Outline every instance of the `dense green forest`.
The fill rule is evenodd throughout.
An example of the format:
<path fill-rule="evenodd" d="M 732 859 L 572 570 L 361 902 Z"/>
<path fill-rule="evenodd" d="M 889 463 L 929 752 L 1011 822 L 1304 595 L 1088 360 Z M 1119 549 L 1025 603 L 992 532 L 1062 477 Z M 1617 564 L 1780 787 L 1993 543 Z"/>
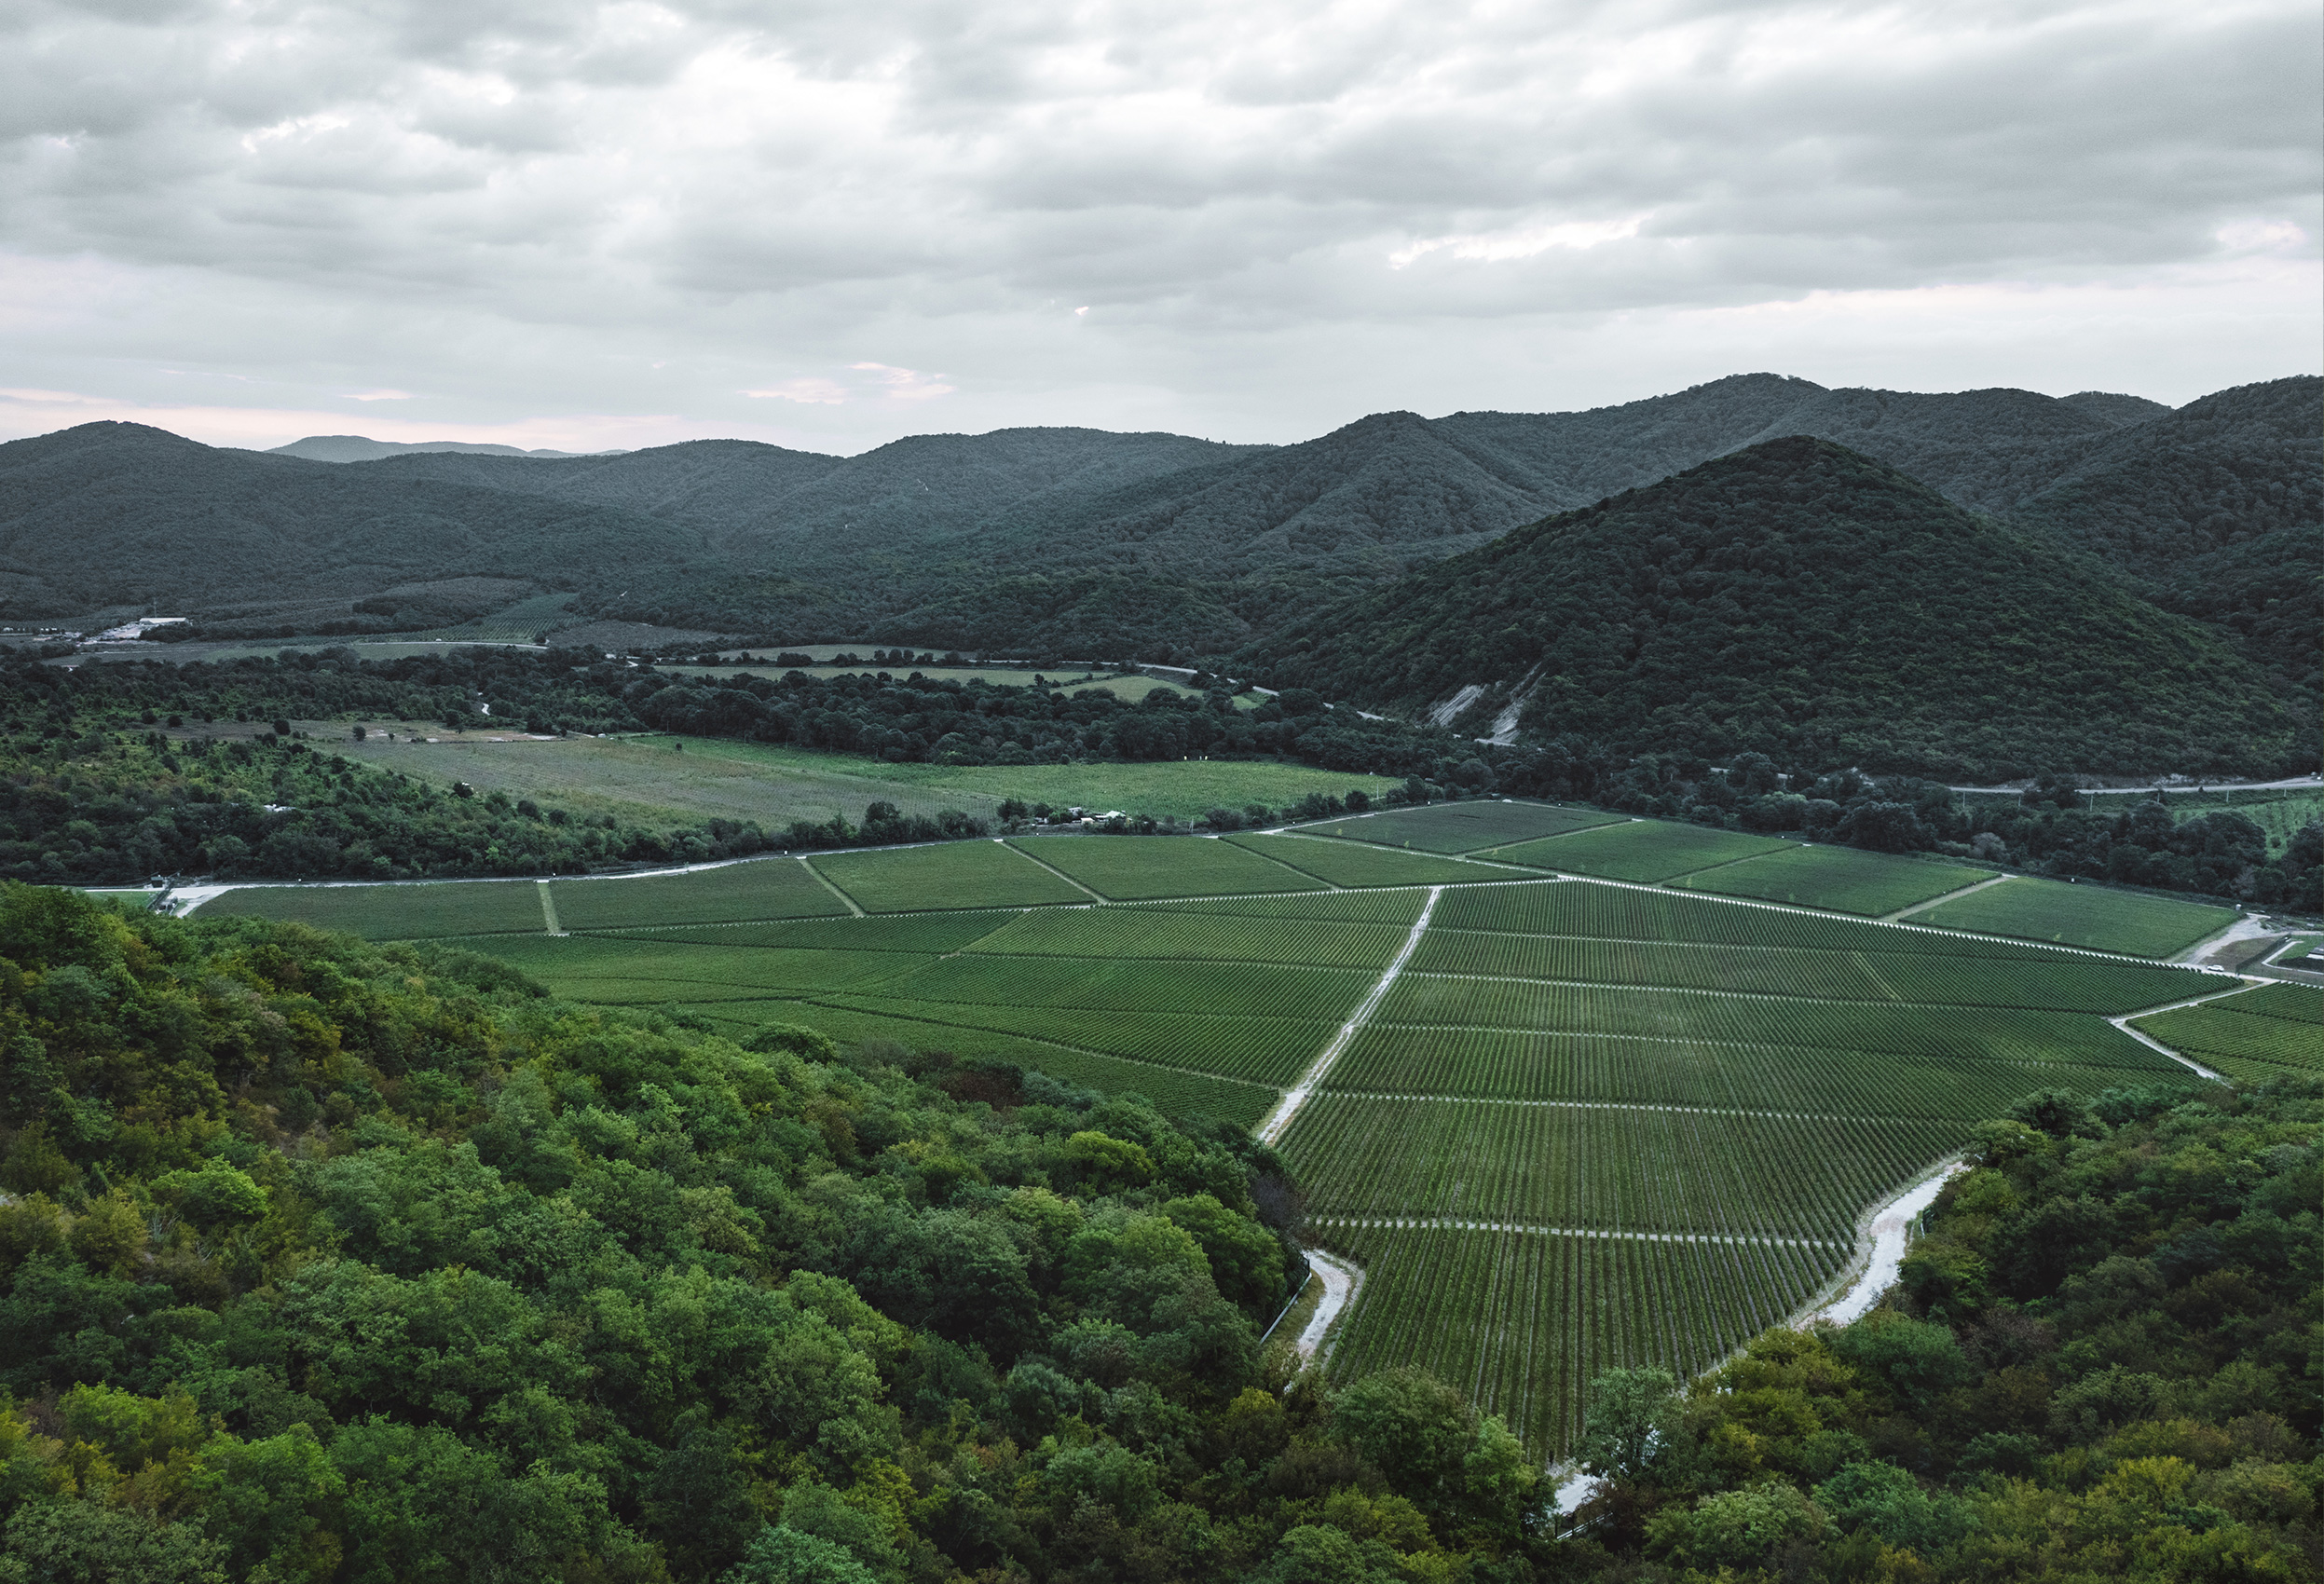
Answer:
<path fill-rule="evenodd" d="M 1376 704 L 1417 708 L 1473 684 L 1487 690 L 1463 719 L 1482 723 L 1513 702 L 1533 734 L 1573 733 L 1629 753 L 1761 754 L 1980 782 L 2063 769 L 2099 773 L 2297 772 L 2317 764 L 2316 700 L 2279 690 L 2225 638 L 2145 603 L 2096 562 L 1962 510 L 1900 472 L 1825 440 L 1777 439 L 1587 509 L 1542 522 L 1329 609 L 1246 650 L 1237 661 L 1265 680 Z"/>
<path fill-rule="evenodd" d="M 1630 1580 L 2156 1581 L 2313 1579 L 2324 1575 L 2324 1460 L 2317 1456 L 2324 1398 L 2317 1366 L 2324 1268 L 2324 1086 L 2311 1081 L 2186 1099 L 2183 1091 L 2111 1091 L 2088 1104 L 2060 1093 L 2036 1095 L 1980 1130 L 1971 1170 L 1946 1187 L 1885 1305 L 1845 1330 L 1765 1333 L 1732 1362 L 1683 1388 L 1659 1371 L 1614 1372 L 1594 1383 L 1586 1455 L 1606 1482 L 1563 1557 L 1563 1576 Z"/>
<path fill-rule="evenodd" d="M 0 886 L 0 1578 L 144 1584 L 452 1580 L 895 1584 L 984 1580 L 1518 1580 L 1541 1550 L 1537 1460 L 1500 1425 L 1427 1376 L 1389 1372 L 1331 1393 L 1263 1362 L 1259 1339 L 1301 1277 L 1297 1192 L 1273 1154 L 1233 1127 L 1171 1124 L 1135 1098 L 1100 1099 L 1016 1070 L 872 1045 L 842 1054 L 814 1031 L 770 1024 L 738 1045 L 685 1016 L 633 1016 L 557 1004 L 501 965 L 459 951 L 386 949 L 256 920 L 183 922 L 117 912 L 56 890 Z"/>
<path fill-rule="evenodd" d="M 2195 618 L 2285 678 L 2313 676 L 2324 484 L 2315 377 L 2238 387 L 2173 411 L 2132 396 L 1996 389 L 1934 394 L 1826 388 L 1759 373 L 1587 413 L 1378 413 L 1297 445 L 1267 446 L 1061 428 L 909 437 L 849 458 L 738 441 L 699 441 L 617 455 L 564 458 L 426 453 L 343 465 L 203 446 L 142 425 L 93 424 L 0 446 L 0 616 L 19 619 L 148 610 L 196 618 L 189 634 L 254 636 L 422 630 L 466 618 L 495 583 L 504 608 L 546 587 L 570 606 L 559 622 L 611 618 L 785 643 L 855 638 L 1017 651 L 1027 646 L 1185 664 L 1273 634 L 1326 606 L 1515 529 L 1783 435 L 1831 438 L 1904 471 L 1958 504 L 2010 518 L 2037 540 L 2095 554 L 2133 592 Z"/>
<path fill-rule="evenodd" d="M 1406 778 L 1390 800 L 1420 802 L 1469 796 L 1545 797 L 1728 828 L 1788 833 L 1888 852 L 1934 851 L 2030 870 L 2324 911 L 2324 829 L 2301 832 L 2287 852 L 2271 853 L 2259 827 L 2232 810 L 2179 817 L 2165 797 L 2101 812 L 2062 777 L 2045 777 L 2013 807 L 1966 802 L 1937 783 L 1907 776 L 1874 777 L 1811 757 L 1641 755 L 1568 733 L 1535 745 L 1501 747 L 1329 708 L 1314 690 L 1292 689 L 1247 710 L 1217 690 L 1198 697 L 1158 689 L 1131 704 L 1100 687 L 1067 690 L 930 680 L 917 672 L 703 676 L 579 653 L 477 647 L 423 658 L 364 662 L 344 649 L 196 665 L 0 662 L 0 876 L 47 882 L 116 883 L 165 873 L 380 879 L 577 872 L 603 867 L 985 834 L 984 823 L 958 812 L 766 828 L 744 820 L 651 830 L 493 793 L 466 797 L 350 760 L 291 731 L 294 721 L 439 720 L 449 730 L 504 722 L 537 731 L 650 730 L 794 744 L 883 761 L 997 765 L 1243 756 Z M 195 734 L 218 721 L 270 728 L 228 741 Z M 1341 808 L 1320 795 L 1279 817 L 1321 817 Z"/>

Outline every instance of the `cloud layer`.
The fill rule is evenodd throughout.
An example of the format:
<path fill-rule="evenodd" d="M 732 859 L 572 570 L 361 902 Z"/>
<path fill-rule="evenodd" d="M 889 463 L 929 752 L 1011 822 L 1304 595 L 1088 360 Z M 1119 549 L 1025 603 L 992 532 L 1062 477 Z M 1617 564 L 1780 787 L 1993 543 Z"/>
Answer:
<path fill-rule="evenodd" d="M 1365 4 L 1115 0 L 996 6 L 540 0 L 31 0 L 0 15 L 0 343 L 9 354 L 0 433 L 136 415 L 211 440 L 264 444 L 318 430 L 587 448 L 727 432 L 848 451 L 916 430 L 1059 422 L 1291 440 L 1380 408 L 1564 407 L 1626 399 L 1751 367 L 1903 388 L 2130 389 L 2168 401 L 2317 364 L 2318 112 L 2311 7 L 2292 0 L 1829 3 Z"/>

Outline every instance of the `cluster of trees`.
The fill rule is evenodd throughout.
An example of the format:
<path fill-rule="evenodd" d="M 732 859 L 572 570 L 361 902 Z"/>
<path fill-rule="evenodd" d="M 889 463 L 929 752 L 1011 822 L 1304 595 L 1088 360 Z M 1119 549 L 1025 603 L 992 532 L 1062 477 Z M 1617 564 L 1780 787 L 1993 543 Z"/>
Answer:
<path fill-rule="evenodd" d="M 120 738 L 101 732 L 48 744 L 0 739 L 0 877 L 48 884 L 110 884 L 175 874 L 258 875 L 376 880 L 581 872 L 622 863 L 697 861 L 758 853 L 779 844 L 753 823 L 714 820 L 699 827 L 655 830 L 457 785 L 444 790 L 271 731 L 253 740 L 171 740 L 157 732 Z M 832 844 L 838 832 L 810 826 L 805 844 Z"/>
<path fill-rule="evenodd" d="M 813 1031 L 563 1006 L 502 964 L 455 950 L 384 948 L 262 920 L 177 921 L 123 912 L 49 888 L 0 888 L 0 1577 L 135 1583 L 451 1580 L 895 1584 L 963 1580 L 1521 1579 L 1538 1552 L 1535 1461 L 1503 1426 L 1426 1375 L 1392 1372 L 1330 1393 L 1259 1341 L 1299 1281 L 1298 1193 L 1276 1155 L 1233 1126 L 1168 1121 L 1133 1096 L 1104 1099 L 1019 1071 L 872 1044 L 843 1053 Z"/>
<path fill-rule="evenodd" d="M 1970 1170 L 1945 1188 L 1885 1304 L 1849 1328 L 1770 1332 L 1685 1391 L 1660 1371 L 1611 1371 L 1593 1384 L 1584 1456 L 1605 1482 L 1563 1558 L 1567 1577 L 1687 1580 L 2293 1580 L 2324 1574 L 2324 1461 L 2316 1456 L 2324 1404 L 2314 1359 L 2324 1219 L 2324 1085 L 2310 1081 L 2189 1099 L 2184 1089 L 2110 1091 L 2086 1103 L 2062 1092 L 2039 1093 L 1980 1130 Z"/>

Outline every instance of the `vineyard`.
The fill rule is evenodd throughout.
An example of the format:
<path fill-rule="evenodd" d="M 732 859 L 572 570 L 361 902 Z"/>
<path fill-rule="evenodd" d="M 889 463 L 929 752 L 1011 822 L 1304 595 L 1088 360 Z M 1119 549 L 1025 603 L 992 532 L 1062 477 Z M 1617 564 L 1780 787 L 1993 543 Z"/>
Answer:
<path fill-rule="evenodd" d="M 1875 921 L 1981 881 L 1979 870 L 1540 805 L 1476 801 L 1332 822 L 1297 835 L 978 840 L 763 862 L 640 879 L 232 891 L 212 905 L 406 938 L 465 935 L 567 1000 L 669 1010 L 742 1037 L 769 1021 L 816 1027 L 872 1061 L 941 1049 L 1250 1127 L 1301 1097 L 1269 1129 L 1310 1195 L 1310 1237 L 1367 1265 L 1370 1280 L 1328 1366 L 1335 1376 L 1417 1361 L 1472 1392 L 1548 1454 L 1569 1444 L 1583 1382 L 1607 1362 L 1696 1370 L 1807 1302 L 1847 1266 L 1860 1215 L 1963 1145 L 1970 1127 L 2033 1090 L 2202 1086 L 2190 1070 L 2110 1021 L 2220 990 L 2228 981 L 2149 961 L 2223 923 L 2222 911 L 2104 890 L 2013 880 L 1937 903 L 1904 923 Z M 2322 1066 L 2317 993 L 2274 987 L 2138 1020 L 2137 1028 L 2220 1071 L 2250 1075 Z M 1508 859 L 1623 881 L 1551 879 Z"/>
<path fill-rule="evenodd" d="M 1902 861 L 1893 856 L 1832 845 L 1788 848 L 1723 866 L 1678 881 L 1681 886 L 1724 895 L 1744 896 L 1870 916 L 1894 913 L 1995 877 L 1992 871 L 1923 861 Z"/>
<path fill-rule="evenodd" d="M 1595 811 L 1538 804 L 1484 801 L 1367 815 L 1305 827 L 1311 832 L 1360 841 L 1440 853 L 1458 853 L 1623 821 L 1623 816 Z"/>
<path fill-rule="evenodd" d="M 1313 877 L 1227 842 L 1210 840 L 1125 837 L 1035 840 L 1019 843 L 1021 849 L 1111 900 L 1321 890 L 1323 884 Z"/>
<path fill-rule="evenodd" d="M 925 847 L 820 855 L 810 861 L 817 871 L 869 914 L 934 909 L 969 909 L 1088 903 L 1088 894 L 1001 842 L 966 841 Z"/>
<path fill-rule="evenodd" d="M 407 885 L 345 885 L 248 888 L 229 891 L 204 905 L 205 916 L 260 916 L 287 920 L 376 939 L 417 939 L 503 933 L 541 933 L 545 927 L 539 885 L 531 881 L 495 881 Z"/>
<path fill-rule="evenodd" d="M 679 874 L 554 881 L 551 889 L 561 926 L 570 931 L 845 915 L 849 908 L 795 860 L 759 860 Z"/>
<path fill-rule="evenodd" d="M 1292 867 L 1333 886 L 1358 887 L 1485 883 L 1524 878 L 1524 871 L 1507 867 L 1463 861 L 1429 854 L 1333 841 L 1306 836 L 1236 835 L 1225 839 L 1230 842 Z"/>
<path fill-rule="evenodd" d="M 1700 869 L 1782 850 L 1794 844 L 1781 839 L 1641 820 L 1602 826 L 1492 850 L 1489 855 L 1497 860 L 1566 872 L 1639 882 L 1661 881 Z"/>
<path fill-rule="evenodd" d="M 2013 877 L 2006 881 L 1913 913 L 1910 922 L 1958 930 L 1993 934 L 2157 958 L 2181 951 L 2235 921 L 2236 909 L 2028 877 Z"/>
<path fill-rule="evenodd" d="M 2251 1082 L 2324 1072 L 2324 991 L 2279 982 L 2137 1020 L 2136 1028 L 2231 1077 Z"/>

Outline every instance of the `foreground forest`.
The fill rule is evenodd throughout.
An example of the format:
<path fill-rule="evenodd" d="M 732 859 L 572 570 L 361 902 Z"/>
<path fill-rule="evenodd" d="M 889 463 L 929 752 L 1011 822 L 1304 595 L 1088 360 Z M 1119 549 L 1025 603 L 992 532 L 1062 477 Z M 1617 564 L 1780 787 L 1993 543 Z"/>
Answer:
<path fill-rule="evenodd" d="M 259 920 L 168 921 L 12 884 L 0 889 L 0 1580 L 168 1581 L 525 1579 L 922 1584 L 1069 1579 L 1353 1584 L 1555 1579 L 2306 1578 L 2318 1576 L 2317 1318 L 2324 1089 L 2032 1096 L 1977 1133 L 1975 1170 L 1948 1190 L 1890 1304 L 1848 1329 L 1764 1335 L 1743 1358 L 1689 1388 L 1644 1370 L 1596 1381 L 1583 1455 L 1609 1482 L 1562 1540 L 1541 1458 L 1442 1382 L 1396 1371 L 1327 1388 L 1259 1344 L 1298 1278 L 1299 1192 L 1273 1154 L 1235 1128 L 1168 1122 L 1133 1097 L 1098 1098 L 1018 1071 L 770 1024 L 738 1044 L 688 1018 L 559 1005 L 506 967 L 458 950 L 381 948 Z"/>
<path fill-rule="evenodd" d="M 51 883 L 124 883 L 166 874 L 380 880 L 552 873 L 988 834 L 987 822 L 954 812 L 908 818 L 881 804 L 857 823 L 716 821 L 655 829 L 495 792 L 469 796 L 363 764 L 294 733 L 292 721 L 333 720 L 349 737 L 365 719 L 441 722 L 446 731 L 510 725 L 539 732 L 654 730 L 815 748 L 865 767 L 921 761 L 1000 767 L 1078 761 L 1159 762 L 1193 756 L 1274 761 L 1405 778 L 1396 802 L 1506 795 L 1589 802 L 1615 811 L 1892 852 L 1928 851 L 2052 874 L 2324 911 L 2324 827 L 2310 826 L 2276 852 L 2251 819 L 2229 810 L 2180 818 L 2166 796 L 2100 810 L 2066 777 L 2044 776 L 2012 807 L 1972 806 L 1938 783 L 1906 774 L 1873 776 L 1809 755 L 1743 752 L 1716 764 L 1694 753 L 1633 755 L 1606 741 L 1567 734 L 1530 746 L 1483 744 L 1444 730 L 1368 719 L 1296 687 L 1245 710 L 1220 689 L 1200 696 L 1157 689 L 1134 704 L 1100 687 L 1061 690 L 929 680 L 917 672 L 702 676 L 574 651 L 477 648 L 379 662 L 339 649 L 209 663 L 0 664 L 0 877 Z M 1259 822 L 1334 814 L 1346 805 L 1319 789 L 1296 808 L 1260 812 Z M 217 723 L 262 728 L 227 740 L 197 734 Z M 1227 830 L 1249 822 L 1244 812 L 1217 811 L 1208 823 Z"/>

